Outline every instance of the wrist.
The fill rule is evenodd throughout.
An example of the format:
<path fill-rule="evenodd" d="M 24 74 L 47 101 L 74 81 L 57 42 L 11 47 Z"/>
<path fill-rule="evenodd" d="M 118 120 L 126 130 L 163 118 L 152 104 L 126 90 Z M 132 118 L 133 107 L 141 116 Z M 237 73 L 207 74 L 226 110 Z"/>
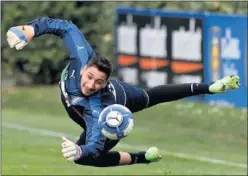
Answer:
<path fill-rule="evenodd" d="M 32 40 L 33 36 L 34 38 L 35 32 L 34 27 L 30 25 L 24 25 L 23 28 L 23 30 L 26 35 L 28 39 L 28 40 Z"/>
<path fill-rule="evenodd" d="M 82 151 L 81 147 L 77 145 L 77 157 L 78 159 L 82 157 L 83 154 Z"/>
<path fill-rule="evenodd" d="M 27 38 L 29 42 L 31 39 L 32 41 L 33 36 L 34 38 L 35 32 L 34 27 L 30 25 L 24 25 L 20 26 L 15 27 L 19 29 L 19 30 L 23 31 L 23 32 Z"/>

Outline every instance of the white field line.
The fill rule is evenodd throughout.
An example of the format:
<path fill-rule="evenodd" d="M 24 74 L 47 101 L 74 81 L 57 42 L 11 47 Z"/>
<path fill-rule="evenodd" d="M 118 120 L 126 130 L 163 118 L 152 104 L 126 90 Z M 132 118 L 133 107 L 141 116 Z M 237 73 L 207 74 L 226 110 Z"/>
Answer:
<path fill-rule="evenodd" d="M 222 160 L 211 158 L 206 157 L 202 156 L 197 156 L 181 153 L 172 152 L 161 150 L 161 153 L 179 158 L 194 160 L 204 162 L 215 164 L 219 164 L 226 165 L 230 166 L 243 168 L 247 169 L 247 164 L 244 164 L 238 163 Z M 2 123 L 2 127 L 12 129 L 23 131 L 27 131 L 32 133 L 36 133 L 42 135 L 55 137 L 59 137 L 63 136 L 67 137 L 71 139 L 77 140 L 79 138 L 78 137 L 71 135 L 66 134 L 62 132 L 58 132 L 45 129 L 35 128 L 34 128 L 27 126 L 16 124 L 4 122 Z M 120 143 L 116 146 L 127 148 L 141 150 L 146 150 L 148 147 L 143 146 L 126 144 L 122 143 Z"/>

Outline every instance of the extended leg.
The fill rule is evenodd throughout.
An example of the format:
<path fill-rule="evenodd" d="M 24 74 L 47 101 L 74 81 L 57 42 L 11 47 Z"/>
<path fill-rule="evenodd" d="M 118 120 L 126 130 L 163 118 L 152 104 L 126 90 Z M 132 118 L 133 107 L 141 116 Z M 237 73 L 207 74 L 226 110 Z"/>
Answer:
<path fill-rule="evenodd" d="M 215 82 L 211 84 L 185 83 L 187 84 L 174 84 L 162 85 L 154 87 L 145 91 L 147 92 L 149 98 L 149 102 L 148 107 L 150 107 L 160 103 L 166 102 L 173 101 L 191 96 L 203 94 L 208 94 L 221 93 L 231 89 L 235 89 L 239 87 L 239 77 L 237 76 L 227 76 L 222 79 Z"/>
<path fill-rule="evenodd" d="M 187 97 L 195 95 L 204 94 L 211 94 L 211 92 L 209 92 L 209 85 L 207 84 L 197 84 L 191 83 L 193 84 L 174 84 L 162 85 L 151 88 L 147 90 L 146 91 L 149 97 L 149 102 L 148 107 L 154 106 L 154 105 L 165 102 L 173 101 Z"/>

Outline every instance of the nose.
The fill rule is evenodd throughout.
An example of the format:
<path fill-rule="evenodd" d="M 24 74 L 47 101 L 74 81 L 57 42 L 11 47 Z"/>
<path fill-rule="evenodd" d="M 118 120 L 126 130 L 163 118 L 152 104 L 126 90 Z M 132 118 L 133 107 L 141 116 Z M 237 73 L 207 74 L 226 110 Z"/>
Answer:
<path fill-rule="evenodd" d="M 88 87 L 90 89 L 94 89 L 94 81 L 92 79 L 90 82 L 89 80 Z"/>

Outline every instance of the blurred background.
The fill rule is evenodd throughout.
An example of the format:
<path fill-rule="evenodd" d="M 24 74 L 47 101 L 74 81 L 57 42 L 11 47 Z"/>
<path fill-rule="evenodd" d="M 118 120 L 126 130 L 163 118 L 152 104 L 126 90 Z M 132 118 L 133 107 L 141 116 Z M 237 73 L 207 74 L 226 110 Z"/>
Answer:
<path fill-rule="evenodd" d="M 35 40 L 23 50 L 17 51 L 9 49 L 6 43 L 6 31 L 12 26 L 24 24 L 33 19 L 38 17 L 45 16 L 64 19 L 73 21 L 80 29 L 95 50 L 108 58 L 114 63 L 116 59 L 114 51 L 115 46 L 114 43 L 115 39 L 114 34 L 115 28 L 114 21 L 117 15 L 116 10 L 117 7 L 148 8 L 159 10 L 180 10 L 198 12 L 215 12 L 225 14 L 234 14 L 247 15 L 247 9 L 246 2 L 181 2 L 177 1 L 173 2 L 105 2 L 82 1 L 64 2 L 13 2 L 1 1 L 1 7 L 2 11 L 1 32 L 2 36 L 1 40 L 2 60 L 2 80 L 3 85 L 7 84 L 20 85 L 29 83 L 32 84 L 52 84 L 57 83 L 60 72 L 64 65 L 68 55 L 64 48 L 63 43 L 60 39 L 54 36 L 46 37 L 41 37 Z"/>
<path fill-rule="evenodd" d="M 55 2 L 1 1 L 1 75 L 2 97 L 2 174 L 10 174 L 14 175 L 25 174 L 80 174 L 125 174 L 175 175 L 207 174 L 216 175 L 232 174 L 247 175 L 247 27 L 247 2 L 236 1 L 230 2 L 217 1 L 201 2 L 166 1 L 156 2 L 107 2 L 83 1 Z M 62 133 L 76 140 L 81 131 L 67 116 L 60 103 L 58 83 L 61 71 L 67 63 L 68 55 L 62 40 L 58 37 L 45 35 L 35 39 L 23 49 L 19 51 L 9 48 L 6 41 L 6 32 L 10 27 L 24 24 L 33 19 L 41 16 L 70 20 L 78 26 L 95 51 L 108 58 L 114 64 L 114 71 L 112 77 L 145 88 L 163 84 L 191 82 L 211 82 L 224 76 L 234 74 L 240 75 L 241 81 L 241 86 L 239 90 L 221 95 L 211 96 L 199 96 L 158 106 L 141 112 L 136 115 L 136 125 L 133 133 L 119 145 L 117 149 L 132 151 L 143 150 L 152 144 L 161 148 L 165 158 L 161 163 L 148 166 L 134 166 L 129 169 L 121 168 L 101 169 L 77 166 L 64 161 L 60 153 L 60 134 Z"/>

